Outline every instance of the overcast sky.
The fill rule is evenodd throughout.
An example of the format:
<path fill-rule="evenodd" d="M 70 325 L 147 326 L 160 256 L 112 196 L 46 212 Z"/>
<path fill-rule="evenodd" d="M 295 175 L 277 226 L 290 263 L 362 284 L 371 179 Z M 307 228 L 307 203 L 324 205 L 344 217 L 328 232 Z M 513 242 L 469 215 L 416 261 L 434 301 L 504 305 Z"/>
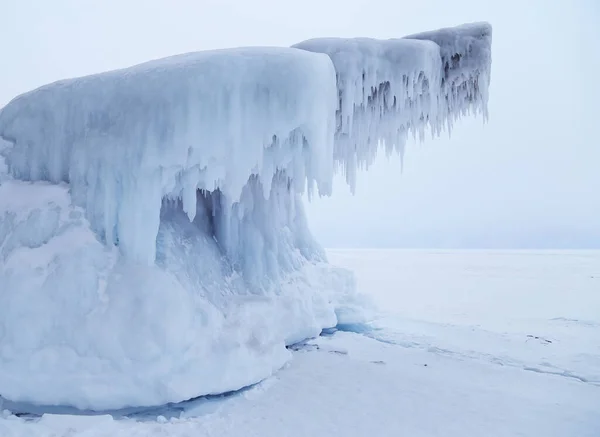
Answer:
<path fill-rule="evenodd" d="M 351 196 L 341 177 L 336 179 L 333 197 L 316 200 L 307 206 L 311 228 L 324 246 L 363 247 L 390 246 L 419 247 L 600 247 L 600 141 L 596 130 L 600 115 L 600 29 L 600 3 L 596 0 L 413 0 L 306 0 L 293 2 L 282 0 L 147 0 L 143 1 L 103 0 L 0 0 L 0 106 L 17 94 L 51 81 L 121 67 L 172 54 L 196 50 L 253 45 L 287 46 L 308 38 L 323 36 L 364 36 L 386 38 L 474 21 L 490 21 L 494 27 L 490 122 L 484 126 L 480 120 L 462 120 L 451 137 L 409 144 L 404 163 L 404 174 L 400 174 L 400 160 L 382 157 L 367 173 L 360 173 L 355 197 Z"/>

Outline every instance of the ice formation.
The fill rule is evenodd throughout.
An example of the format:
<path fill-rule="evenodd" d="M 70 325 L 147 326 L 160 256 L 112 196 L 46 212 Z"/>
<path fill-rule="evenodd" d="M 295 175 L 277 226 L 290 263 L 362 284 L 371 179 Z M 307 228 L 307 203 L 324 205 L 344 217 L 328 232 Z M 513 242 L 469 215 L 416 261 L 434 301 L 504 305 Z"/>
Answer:
<path fill-rule="evenodd" d="M 338 91 L 338 105 L 336 113 L 336 136 L 334 158 L 336 163 L 345 173 L 348 184 L 354 191 L 356 170 L 372 164 L 380 146 L 384 146 L 388 155 L 394 151 L 402 154 L 408 134 L 424 139 L 426 128 L 430 129 L 432 135 L 439 135 L 445 126 L 451 131 L 454 120 L 469 113 L 487 115 L 488 88 L 491 70 L 491 26 L 486 23 L 475 23 L 452 28 L 418 34 L 399 39 L 379 40 L 364 38 L 347 39 L 339 38 L 322 38 L 306 41 L 293 46 L 309 51 L 328 54 L 335 66 Z"/>
<path fill-rule="evenodd" d="M 370 164 L 382 144 L 388 152 L 402 150 L 408 133 L 439 132 L 464 113 L 485 113 L 490 72 L 491 28 L 486 24 L 475 24 L 388 41 L 327 39 L 310 40 L 290 48 L 250 48 L 191 53 L 154 61 L 121 70 L 57 82 L 16 97 L 0 113 L 0 395 L 15 401 L 102 409 L 161 404 L 237 389 L 270 375 L 290 357 L 284 346 L 317 334 L 324 328 L 357 321 L 366 314 L 350 273 L 327 265 L 323 252 L 308 230 L 301 197 L 305 191 L 329 195 L 335 169 L 341 167 L 352 187 L 357 166 Z"/>

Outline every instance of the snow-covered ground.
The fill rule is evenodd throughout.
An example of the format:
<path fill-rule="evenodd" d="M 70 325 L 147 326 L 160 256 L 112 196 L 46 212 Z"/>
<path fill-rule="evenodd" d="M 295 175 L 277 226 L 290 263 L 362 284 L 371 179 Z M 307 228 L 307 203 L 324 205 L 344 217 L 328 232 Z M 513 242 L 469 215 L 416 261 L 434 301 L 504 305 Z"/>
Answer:
<path fill-rule="evenodd" d="M 529 251 L 406 251 L 367 250 L 363 251 L 333 251 L 330 255 L 331 261 L 355 271 L 361 290 L 373 296 L 378 307 L 389 312 L 374 323 L 373 336 L 406 346 L 435 349 L 437 353 L 472 358 L 544 373 L 555 373 L 600 386 L 600 252 Z"/>
<path fill-rule="evenodd" d="M 276 375 L 251 388 L 226 397 L 205 399 L 150 411 L 129 419 L 100 416 L 46 415 L 39 417 L 17 417 L 6 412 L 0 422 L 0 436 L 209 436 L 487 436 L 531 436 L 598 437 L 600 433 L 600 252 L 528 252 L 342 250 L 328 252 L 331 263 L 355 269 L 360 289 L 370 294 L 383 312 L 371 325 L 339 327 L 360 332 L 333 332 L 295 347 L 292 361 Z"/>

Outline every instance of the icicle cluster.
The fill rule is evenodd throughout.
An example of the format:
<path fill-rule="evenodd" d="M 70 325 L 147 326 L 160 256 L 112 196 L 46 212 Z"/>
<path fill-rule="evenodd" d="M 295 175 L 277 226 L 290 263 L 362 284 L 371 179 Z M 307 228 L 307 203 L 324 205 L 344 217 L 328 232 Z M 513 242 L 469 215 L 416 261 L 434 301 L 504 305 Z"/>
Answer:
<path fill-rule="evenodd" d="M 423 140 L 427 129 L 437 136 L 446 128 L 450 131 L 455 120 L 470 112 L 487 117 L 487 107 L 491 60 L 491 26 L 485 23 L 477 23 L 389 40 L 326 38 L 308 40 L 293 47 L 329 55 L 335 67 L 338 92 L 338 107 L 336 113 L 336 138 L 334 157 L 336 164 L 341 167 L 352 190 L 356 187 L 356 169 L 363 167 L 368 168 L 375 158 L 380 146 L 384 146 L 387 154 L 396 151 L 402 155 L 408 134 Z"/>
<path fill-rule="evenodd" d="M 221 191 L 228 206 L 238 201 L 250 176 L 257 175 L 267 195 L 275 172 L 285 170 L 297 194 L 317 183 L 320 194 L 330 194 L 334 166 L 341 166 L 354 190 L 356 169 L 371 164 L 380 146 L 402 153 L 408 133 L 423 138 L 428 127 L 435 136 L 467 112 L 487 114 L 487 92 L 490 74 L 491 27 L 486 24 L 473 24 L 391 40 L 321 38 L 300 43 L 290 49 L 241 49 L 187 54 L 155 61 L 127 69 L 51 84 L 16 98 L 0 114 L 0 136 L 15 144 L 8 154 L 9 170 L 18 179 L 70 182 L 74 203 L 84 207 L 95 231 L 110 245 L 118 241 L 124 255 L 151 264 L 155 261 L 155 237 L 158 231 L 161 202 L 164 197 L 180 198 L 191 221 L 196 213 L 196 190 Z M 224 245 L 237 246 L 232 236 L 222 236 Z"/>
<path fill-rule="evenodd" d="M 283 169 L 291 179 L 295 192 L 301 193 L 307 185 L 310 190 L 315 182 L 322 194 L 331 192 L 335 99 L 335 73 L 328 57 L 294 49 L 233 49 L 188 54 L 151 62 L 127 69 L 52 84 L 15 98 L 0 114 L 0 136 L 15 144 L 8 152 L 9 171 L 18 179 L 69 183 L 75 205 L 83 206 L 94 229 L 108 245 L 117 242 L 124 255 L 133 260 L 154 263 L 161 202 L 164 197 L 179 198 L 192 221 L 196 212 L 196 190 L 220 190 L 229 207 L 238 200 L 251 175 L 260 175 L 264 193 L 269 194 L 273 174 Z"/>

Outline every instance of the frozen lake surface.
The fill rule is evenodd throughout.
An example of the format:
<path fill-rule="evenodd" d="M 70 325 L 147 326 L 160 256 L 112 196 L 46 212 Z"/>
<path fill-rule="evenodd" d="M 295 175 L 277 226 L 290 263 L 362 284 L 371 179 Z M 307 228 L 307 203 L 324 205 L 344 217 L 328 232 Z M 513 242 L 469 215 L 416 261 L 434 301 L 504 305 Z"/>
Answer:
<path fill-rule="evenodd" d="M 329 250 L 329 262 L 355 270 L 359 288 L 373 298 L 381 313 L 367 326 L 345 326 L 297 346 L 293 360 L 276 375 L 251 388 L 226 397 L 210 398 L 149 411 L 138 417 L 49 414 L 18 417 L 5 411 L 0 419 L 0 436 L 209 436 L 437 436 L 533 436 L 596 437 L 600 435 L 600 251 L 573 252 L 518 251 Z"/>

